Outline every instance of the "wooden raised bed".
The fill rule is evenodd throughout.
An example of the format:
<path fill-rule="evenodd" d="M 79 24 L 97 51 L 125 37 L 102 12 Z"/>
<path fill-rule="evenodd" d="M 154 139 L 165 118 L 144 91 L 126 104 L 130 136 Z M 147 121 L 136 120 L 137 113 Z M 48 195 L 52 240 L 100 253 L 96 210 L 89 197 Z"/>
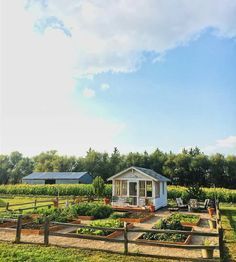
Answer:
<path fill-rule="evenodd" d="M 96 218 L 93 216 L 78 216 L 79 219 L 84 220 L 93 220 Z"/>
<path fill-rule="evenodd" d="M 117 231 L 119 230 L 115 231 L 114 231 L 110 233 L 110 234 L 106 236 L 101 236 L 97 235 L 95 236 L 100 238 L 102 239 L 106 239 L 115 238 L 123 235 L 124 234 L 123 231 Z M 133 228 L 133 224 L 132 223 L 128 223 L 127 226 L 129 228 Z M 96 235 L 89 234 L 77 234 L 81 236 L 87 235 L 94 236 Z M 72 230 L 74 231 L 70 232 L 71 233 L 76 233 L 76 231 Z M 108 228 L 107 228 L 108 230 L 110 229 Z"/>
<path fill-rule="evenodd" d="M 141 223 L 146 221 L 154 217 L 155 215 L 152 213 L 147 213 L 147 216 L 146 217 L 138 218 L 128 218 L 130 217 L 124 218 L 120 218 L 120 221 L 131 223 Z"/>
<path fill-rule="evenodd" d="M 200 224 L 201 218 L 200 216 L 197 217 L 199 218 L 196 223 L 186 222 L 182 222 L 180 221 L 182 226 L 189 227 L 198 226 Z M 169 215 L 171 216 L 168 216 L 167 221 L 168 219 L 169 218 L 173 215 Z M 197 216 L 196 214 L 195 216 Z"/>
<path fill-rule="evenodd" d="M 5 221 L 2 223 L 0 223 L 0 228 L 7 228 L 12 227 L 17 225 L 17 220 L 15 221 L 7 221 L 7 218 L 6 221 Z M 31 218 L 24 218 L 23 220 L 22 218 L 22 223 L 27 223 L 31 221 Z"/>
<path fill-rule="evenodd" d="M 200 215 L 199 218 L 197 222 L 196 223 L 182 222 L 181 221 L 182 226 L 190 227 L 197 226 L 199 225 L 201 220 Z"/>
<path fill-rule="evenodd" d="M 6 222 L 0 223 L 0 228 L 8 228 L 16 225 L 17 223 L 18 222 L 7 221 Z"/>
<path fill-rule="evenodd" d="M 39 224 L 35 226 L 39 228 L 23 228 L 29 226 L 35 223 L 29 223 L 27 224 L 22 225 L 22 229 L 21 230 L 22 234 L 29 235 L 33 234 L 36 235 L 40 235 L 44 234 L 44 224 Z M 50 225 L 49 227 L 49 231 L 53 232 L 67 228 L 66 226 L 62 225 Z M 69 223 L 78 224 L 82 223 L 81 222 L 80 220 L 74 220 Z"/>
<path fill-rule="evenodd" d="M 187 245 L 191 242 L 192 238 L 192 235 L 188 235 L 185 241 L 181 242 L 167 241 L 151 240 L 143 239 L 141 238 L 144 234 L 141 235 L 135 240 L 141 243 L 152 243 L 156 242 L 166 244 L 170 244 L 183 245 Z M 190 230 L 193 231 L 193 228 Z M 160 234 L 159 232 L 158 234 Z"/>

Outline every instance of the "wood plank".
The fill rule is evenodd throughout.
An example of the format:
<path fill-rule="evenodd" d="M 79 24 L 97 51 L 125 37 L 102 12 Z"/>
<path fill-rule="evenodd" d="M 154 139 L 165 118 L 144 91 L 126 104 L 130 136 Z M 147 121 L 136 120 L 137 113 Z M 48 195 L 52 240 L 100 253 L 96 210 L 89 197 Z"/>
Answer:
<path fill-rule="evenodd" d="M 81 235 L 74 233 L 61 233 L 53 232 L 49 232 L 49 235 L 52 236 L 56 236 L 70 238 L 76 238 L 92 240 L 96 240 L 108 242 L 111 242 L 124 243 L 124 240 L 109 238 L 100 238 L 99 236 L 85 235 Z"/>
<path fill-rule="evenodd" d="M 144 232 L 153 233 L 161 233 L 174 234 L 178 233 L 179 234 L 190 235 L 207 236 L 218 237 L 219 235 L 216 231 L 215 233 L 211 232 L 207 232 L 195 231 L 190 231 L 172 230 L 154 229 L 140 229 L 132 228 L 127 230 L 129 231 L 127 232 L 141 232 L 146 233 Z"/>
<path fill-rule="evenodd" d="M 71 227 L 74 226 L 78 228 L 83 228 L 92 229 L 99 230 L 114 231 L 124 231 L 124 228 L 113 228 L 93 226 L 84 225 L 80 224 L 66 223 L 54 222 L 50 222 L 51 224 L 60 225 Z"/>
<path fill-rule="evenodd" d="M 183 245 L 173 244 L 165 243 L 161 243 L 157 241 L 150 242 L 153 240 L 147 240 L 144 242 L 136 240 L 129 240 L 128 242 L 131 244 L 143 245 L 150 246 L 156 246 L 172 248 L 192 249 L 219 249 L 219 246 L 214 246 L 196 245 Z"/>

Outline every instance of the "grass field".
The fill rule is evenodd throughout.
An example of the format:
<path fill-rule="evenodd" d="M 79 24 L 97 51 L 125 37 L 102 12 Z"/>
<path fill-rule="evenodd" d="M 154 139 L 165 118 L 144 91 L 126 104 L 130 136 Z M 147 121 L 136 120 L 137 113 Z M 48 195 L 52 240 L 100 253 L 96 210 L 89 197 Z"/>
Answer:
<path fill-rule="evenodd" d="M 127 256 L 105 253 L 107 252 L 90 251 L 71 248 L 44 247 L 34 245 L 18 244 L 13 244 L 0 242 L 0 262 L 23 262 L 27 261 L 34 262 L 43 262 L 47 261 L 60 262 L 64 261 L 67 262 L 102 262 L 110 262 L 114 261 L 125 262 L 163 262 L 168 260 L 161 260 L 157 259 L 147 258 L 132 256 Z"/>
<path fill-rule="evenodd" d="M 222 216 L 222 225 L 224 229 L 224 233 L 225 251 L 225 256 L 224 261 L 236 261 L 236 205 L 224 204 L 222 206 L 221 204 Z"/>

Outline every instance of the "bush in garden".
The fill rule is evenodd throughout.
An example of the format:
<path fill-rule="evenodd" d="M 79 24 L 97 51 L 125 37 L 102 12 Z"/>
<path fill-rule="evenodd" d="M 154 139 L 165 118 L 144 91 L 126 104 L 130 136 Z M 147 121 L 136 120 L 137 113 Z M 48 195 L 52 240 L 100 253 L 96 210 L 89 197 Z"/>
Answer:
<path fill-rule="evenodd" d="M 100 197 L 104 196 L 105 188 L 105 184 L 103 179 L 101 178 L 103 177 L 97 176 L 93 181 L 93 185 L 95 196 Z"/>
<path fill-rule="evenodd" d="M 93 203 L 83 203 L 79 204 L 74 206 L 76 207 L 74 207 L 77 213 L 77 215 L 82 216 L 93 216 L 97 219 L 100 219 L 109 217 L 113 211 L 111 207 L 107 205 L 101 205 Z"/>

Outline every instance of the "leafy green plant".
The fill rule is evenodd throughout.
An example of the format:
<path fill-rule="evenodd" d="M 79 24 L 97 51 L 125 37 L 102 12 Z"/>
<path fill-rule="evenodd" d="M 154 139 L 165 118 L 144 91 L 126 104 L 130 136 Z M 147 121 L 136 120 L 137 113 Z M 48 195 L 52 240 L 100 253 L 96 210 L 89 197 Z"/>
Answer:
<path fill-rule="evenodd" d="M 127 212 L 115 212 L 109 216 L 111 217 L 109 218 L 113 219 L 124 218 L 128 217 L 129 213 Z"/>
<path fill-rule="evenodd" d="M 124 226 L 124 223 L 117 219 L 108 219 L 104 220 L 94 221 L 90 223 L 90 226 L 99 227 L 103 227 L 108 228 L 108 229 L 109 230 L 99 230 L 95 229 L 81 228 L 77 229 L 77 234 L 86 234 L 93 235 L 106 236 L 112 233 L 111 229 L 110 231 L 109 228 L 119 228 L 120 228 Z"/>
<path fill-rule="evenodd" d="M 82 216 L 93 216 L 97 219 L 108 218 L 111 214 L 113 211 L 111 207 L 107 205 L 103 205 L 92 203 L 80 203 L 82 204 L 75 205 L 74 208 L 77 215 Z"/>
<path fill-rule="evenodd" d="M 182 223 L 193 223 L 193 224 L 198 222 L 199 220 L 199 216 L 190 214 L 174 213 L 176 214 L 172 214 L 169 218 L 166 219 L 169 221 L 173 221 L 178 220 Z"/>
<path fill-rule="evenodd" d="M 158 233 L 146 232 L 148 233 L 144 233 L 141 237 L 142 239 L 151 240 L 165 241 L 176 242 L 183 242 L 186 240 L 187 236 L 183 234 L 178 233 L 172 234 L 162 233 Z M 182 226 L 180 222 L 180 220 L 176 219 L 169 220 L 167 219 L 160 219 L 154 226 L 153 228 L 155 229 L 159 229 L 178 230 L 191 230 L 191 228 L 187 228 Z"/>

